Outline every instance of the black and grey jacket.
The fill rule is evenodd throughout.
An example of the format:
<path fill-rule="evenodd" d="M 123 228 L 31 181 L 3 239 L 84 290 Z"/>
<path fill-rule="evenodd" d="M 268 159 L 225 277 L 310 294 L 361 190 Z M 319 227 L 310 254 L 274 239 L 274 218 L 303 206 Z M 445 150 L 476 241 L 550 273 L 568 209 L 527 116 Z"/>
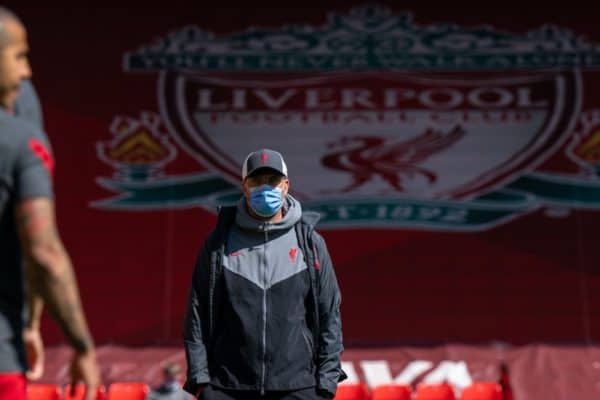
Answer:
<path fill-rule="evenodd" d="M 258 221 L 249 215 L 243 200 L 235 207 L 223 208 L 219 214 L 216 228 L 207 239 L 197 261 L 193 275 L 184 328 L 184 339 L 188 368 L 185 389 L 194 395 L 199 385 L 209 383 L 215 386 L 230 389 L 265 391 L 293 390 L 315 386 L 331 395 L 335 394 L 338 382 L 345 378 L 340 359 L 343 350 L 340 311 L 341 297 L 333 267 L 324 240 L 314 229 L 319 215 L 315 213 L 302 213 L 300 203 L 288 195 L 283 221 L 275 223 Z"/>

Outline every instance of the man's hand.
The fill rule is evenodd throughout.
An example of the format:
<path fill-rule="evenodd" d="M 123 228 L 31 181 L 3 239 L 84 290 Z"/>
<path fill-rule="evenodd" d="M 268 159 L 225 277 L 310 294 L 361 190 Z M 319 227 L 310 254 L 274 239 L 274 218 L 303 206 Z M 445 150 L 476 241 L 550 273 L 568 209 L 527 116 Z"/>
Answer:
<path fill-rule="evenodd" d="M 100 376 L 99 367 L 96 358 L 95 352 L 91 349 L 86 352 L 76 352 L 72 360 L 70 369 L 71 381 L 71 395 L 74 395 L 75 388 L 78 382 L 82 381 L 86 388 L 84 400 L 94 400 L 96 397 L 97 391 L 100 384 Z"/>
<path fill-rule="evenodd" d="M 29 368 L 26 372 L 26 376 L 28 380 L 33 381 L 39 380 L 42 376 L 44 371 L 44 350 L 43 343 L 40 331 L 38 329 L 28 328 L 23 331 L 23 340 L 25 347 Z"/>

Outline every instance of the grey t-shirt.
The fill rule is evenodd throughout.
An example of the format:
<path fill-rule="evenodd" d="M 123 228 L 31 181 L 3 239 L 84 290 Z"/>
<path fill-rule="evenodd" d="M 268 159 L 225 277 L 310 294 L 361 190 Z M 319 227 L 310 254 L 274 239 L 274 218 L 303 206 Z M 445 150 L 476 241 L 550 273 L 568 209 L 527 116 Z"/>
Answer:
<path fill-rule="evenodd" d="M 43 134 L 39 132 L 33 124 L 24 121 L 0 109 L 0 372 L 21 371 L 26 370 L 26 363 L 21 335 L 26 314 L 26 299 L 24 287 L 24 268 L 14 214 L 15 207 L 18 202 L 29 198 L 44 197 L 53 197 L 51 179 L 53 164 L 53 159 L 48 147 L 40 138 Z"/>

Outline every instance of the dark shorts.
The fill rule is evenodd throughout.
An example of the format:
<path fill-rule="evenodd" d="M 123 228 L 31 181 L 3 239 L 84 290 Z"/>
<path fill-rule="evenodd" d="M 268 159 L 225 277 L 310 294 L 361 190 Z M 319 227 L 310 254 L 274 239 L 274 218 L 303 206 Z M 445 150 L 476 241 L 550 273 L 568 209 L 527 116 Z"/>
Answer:
<path fill-rule="evenodd" d="M 199 398 L 202 400 L 325 400 L 317 394 L 315 387 L 290 391 L 270 391 L 261 396 L 260 392 L 254 391 L 234 390 L 230 390 L 213 387 L 208 385 L 203 391 Z"/>
<path fill-rule="evenodd" d="M 22 400 L 26 400 L 26 380 L 25 376 L 21 373 L 0 373 L 0 399 Z"/>

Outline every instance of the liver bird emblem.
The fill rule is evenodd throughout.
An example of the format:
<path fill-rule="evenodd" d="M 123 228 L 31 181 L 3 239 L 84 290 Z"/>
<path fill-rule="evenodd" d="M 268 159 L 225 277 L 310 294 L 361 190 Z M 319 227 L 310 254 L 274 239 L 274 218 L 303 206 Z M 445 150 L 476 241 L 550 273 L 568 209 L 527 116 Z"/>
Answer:
<path fill-rule="evenodd" d="M 403 141 L 387 141 L 382 137 L 364 136 L 360 135 L 340 138 L 340 140 L 328 144 L 329 148 L 335 149 L 332 153 L 325 155 L 321 161 L 324 166 L 333 169 L 347 172 L 352 174 L 352 182 L 347 186 L 335 191 L 347 193 L 356 189 L 378 175 L 394 189 L 401 192 L 405 191 L 402 180 L 412 179 L 416 176 L 422 176 L 431 184 L 437 180 L 437 175 L 432 171 L 418 165 L 435 154 L 451 146 L 464 136 L 465 132 L 463 128 L 457 125 L 447 133 L 429 128 L 424 132 L 410 139 Z"/>

